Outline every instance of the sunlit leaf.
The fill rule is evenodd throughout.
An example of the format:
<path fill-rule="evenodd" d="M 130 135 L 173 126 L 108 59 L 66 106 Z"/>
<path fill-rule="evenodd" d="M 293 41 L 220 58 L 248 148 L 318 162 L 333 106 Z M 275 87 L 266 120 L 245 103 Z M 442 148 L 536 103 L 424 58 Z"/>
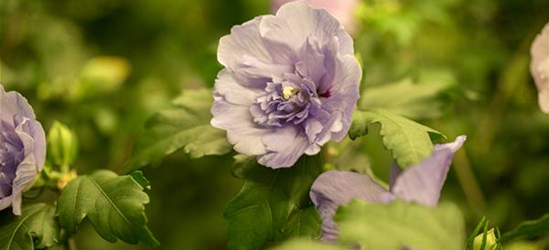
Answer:
<path fill-rule="evenodd" d="M 451 204 L 442 204 L 434 208 L 427 207 L 417 204 L 398 201 L 390 204 L 372 204 L 361 201 L 355 201 L 350 204 L 340 208 L 334 218 L 340 231 L 339 242 L 350 245 L 359 244 L 365 249 L 399 250 L 404 249 L 438 250 L 442 249 L 451 250 L 463 250 L 464 234 L 464 221 L 461 213 L 457 207 Z"/>
<path fill-rule="evenodd" d="M 148 183 L 139 171 L 129 176 L 119 176 L 109 170 L 102 170 L 89 175 L 80 176 L 68 184 L 63 191 L 58 202 L 59 223 L 71 233 L 75 233 L 82 220 L 87 217 L 100 235 L 109 242 L 116 242 L 118 238 L 130 244 L 136 244 L 140 243 L 151 246 L 159 246 L 158 242 L 146 226 L 147 221 L 144 204 L 150 202 L 147 194 L 143 192 L 143 187 Z M 136 175 L 140 177 L 135 180 Z"/>
<path fill-rule="evenodd" d="M 445 137 L 441 133 L 404 117 L 382 110 L 372 110 L 368 111 L 356 111 L 353 117 L 352 125 L 349 132 L 351 139 L 355 139 L 368 133 L 368 127 L 375 122 L 381 124 L 381 128 L 380 133 L 383 138 L 383 143 L 387 149 L 391 150 L 394 157 L 401 168 L 405 168 L 419 163 L 429 156 L 433 149 L 433 145 L 431 138 L 437 139 Z"/>
<path fill-rule="evenodd" d="M 331 244 L 323 243 L 309 239 L 294 239 L 296 240 L 291 240 L 277 247 L 271 248 L 271 250 L 346 250 L 347 248 L 342 247 Z"/>
<path fill-rule="evenodd" d="M 199 90 L 187 90 L 179 97 L 173 101 L 174 108 L 161 111 L 147 123 L 145 132 L 137 142 L 135 146 L 131 161 L 126 168 L 128 172 L 150 164 L 157 164 L 166 156 L 180 149 L 182 149 L 192 157 L 197 158 L 207 155 L 221 155 L 227 153 L 231 150 L 231 146 L 227 141 L 225 131 L 215 128 L 210 125 L 210 121 L 212 117 L 210 110 L 213 99 L 211 90 L 205 89 Z"/>
<path fill-rule="evenodd" d="M 411 79 L 405 79 L 396 83 L 383 85 L 367 89 L 362 93 L 359 105 L 359 109 L 382 109 L 413 119 L 419 119 L 434 118 L 440 116 L 442 112 L 443 103 L 439 100 L 440 94 L 454 85 L 447 81 L 429 81 L 415 84 Z"/>

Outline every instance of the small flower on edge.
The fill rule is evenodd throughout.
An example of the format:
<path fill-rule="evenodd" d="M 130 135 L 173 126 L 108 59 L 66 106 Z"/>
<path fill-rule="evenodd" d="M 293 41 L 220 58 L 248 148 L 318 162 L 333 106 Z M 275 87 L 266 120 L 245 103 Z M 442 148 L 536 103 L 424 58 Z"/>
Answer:
<path fill-rule="evenodd" d="M 302 154 L 313 155 L 318 153 L 321 147 L 330 140 L 339 141 L 343 139 L 350 127 L 352 115 L 359 97 L 358 88 L 362 73 L 354 54 L 353 41 L 336 19 L 324 10 L 313 8 L 304 1 L 297 1 L 282 6 L 275 16 L 271 15 L 260 16 L 241 25 L 233 27 L 230 34 L 221 38 L 218 49 L 218 61 L 226 67 L 218 74 L 214 89 L 214 103 L 211 110 L 213 117 L 211 124 L 227 131 L 228 140 L 237 152 L 247 155 L 256 155 L 260 164 L 273 168 L 292 167 Z"/>
<path fill-rule="evenodd" d="M 549 114 L 549 23 L 545 25 L 545 26 L 539 35 L 535 39 L 532 45 L 531 49 L 531 53 L 532 59 L 530 67 L 531 73 L 535 81 L 538 91 L 538 102 L 541 109 L 544 113 Z"/>
<path fill-rule="evenodd" d="M 46 144 L 45 133 L 41 124 L 37 121 L 33 110 L 26 99 L 17 92 L 5 92 L 3 85 L 0 84 L 0 211 L 11 206 L 15 215 L 21 215 L 21 211 L 22 193 L 33 184 L 38 175 L 43 168 L 46 155 Z"/>
<path fill-rule="evenodd" d="M 427 206 L 436 206 L 454 154 L 464 144 L 466 136 L 458 136 L 454 142 L 435 146 L 434 152 L 422 162 L 402 172 L 398 166 L 394 165 L 390 173 L 390 190 L 386 189 L 374 182 L 370 176 L 353 172 L 332 170 L 321 174 L 313 184 L 310 193 L 310 197 L 323 219 L 322 226 L 322 239 L 326 241 L 332 241 L 336 239 L 338 231 L 333 218 L 339 206 L 345 205 L 354 199 L 359 199 L 375 203 L 388 203 L 398 199 L 421 204 Z"/>

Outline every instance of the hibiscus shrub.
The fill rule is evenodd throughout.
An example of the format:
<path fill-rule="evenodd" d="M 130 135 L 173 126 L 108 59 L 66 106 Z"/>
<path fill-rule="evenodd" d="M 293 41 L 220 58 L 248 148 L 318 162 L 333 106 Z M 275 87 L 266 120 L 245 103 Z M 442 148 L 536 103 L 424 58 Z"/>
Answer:
<path fill-rule="evenodd" d="M 130 63 L 122 58 L 102 56 L 89 60 L 73 80 L 50 80 L 54 90 L 45 84 L 37 89 L 42 100 L 55 99 L 78 119 L 69 119 L 68 126 L 45 115 L 36 115 L 29 101 L 11 85 L 0 86 L 0 250 L 74 249 L 87 239 L 77 236 L 89 228 L 115 248 L 122 246 L 120 242 L 152 248 L 162 246 L 148 224 L 161 228 L 163 224 L 148 223 L 146 206 L 167 218 L 174 216 L 162 207 L 171 204 L 180 209 L 195 209 L 192 203 L 179 203 L 179 197 L 189 196 L 196 202 L 211 194 L 212 186 L 234 197 L 225 200 L 223 215 L 227 226 L 226 241 L 215 247 L 233 250 L 253 249 L 370 249 L 391 250 L 410 249 L 433 250 L 447 249 L 488 250 L 510 246 L 514 249 L 537 249 L 535 244 L 524 240 L 549 234 L 549 213 L 538 219 L 522 222 L 515 229 L 500 232 L 497 223 L 490 223 L 488 219 L 462 212 L 465 205 L 442 197 L 444 186 L 453 161 L 470 206 L 482 203 L 482 194 L 469 167 L 466 147 L 478 147 L 488 155 L 493 134 L 457 132 L 448 137 L 431 126 L 448 131 L 448 124 L 441 122 L 448 104 L 459 99 L 475 100 L 475 91 L 464 89 L 440 74 L 376 72 L 387 67 L 387 61 L 364 57 L 356 47 L 370 46 L 375 53 L 386 53 L 395 44 L 375 44 L 387 33 L 402 47 L 414 42 L 416 25 L 430 19 L 420 14 L 428 7 L 414 6 L 415 14 L 389 18 L 393 12 L 403 11 L 398 2 L 301 0 L 297 1 L 272 1 L 271 14 L 258 16 L 231 29 L 229 34 L 219 38 L 216 56 L 221 67 L 209 88 L 186 89 L 169 104 L 163 95 L 147 109 L 144 103 L 154 101 L 155 83 L 144 89 L 143 103 L 135 103 L 135 113 L 114 112 L 118 102 L 94 103 L 94 96 L 117 94 L 131 99 L 134 93 L 116 92 L 130 75 Z M 549 114 L 549 23 L 532 43 L 530 71 L 538 91 L 539 117 Z M 144 167 L 160 165 L 165 161 L 178 165 L 223 166 L 200 182 L 197 193 L 183 189 L 179 179 L 173 182 L 155 182 L 155 169 Z M 104 154 L 93 155 L 93 146 L 108 148 L 118 160 L 102 169 L 86 169 L 79 161 L 100 162 Z M 117 126 L 119 116 L 141 117 L 142 113 L 153 114 L 139 137 L 123 133 L 135 127 L 133 122 Z M 371 137 L 378 138 L 378 147 L 383 147 L 391 164 L 377 166 L 375 150 L 369 155 Z M 356 32 L 360 23 L 372 25 L 383 32 L 371 34 L 368 40 Z M 151 185 L 143 170 L 168 199 L 150 201 Z M 96 142 L 101 135 L 116 138 L 107 147 Z M 390 84 L 367 85 L 381 74 L 384 81 L 396 80 Z M 183 247 L 168 240 L 167 248 L 198 249 L 193 244 Z M 94 129 L 82 123 L 79 119 L 94 119 Z M 186 226 L 173 222 L 163 230 L 172 230 Z M 182 230 L 182 237 L 192 238 L 196 232 Z M 101 130 L 97 137 L 81 131 Z M 528 55 L 519 54 L 519 65 Z M 224 181 L 229 174 L 233 175 L 227 185 Z M 47 136 L 42 124 L 49 124 Z M 170 177 L 184 175 L 174 171 Z M 504 102 L 496 99 L 494 107 Z M 41 109 L 41 102 L 32 105 Z"/>

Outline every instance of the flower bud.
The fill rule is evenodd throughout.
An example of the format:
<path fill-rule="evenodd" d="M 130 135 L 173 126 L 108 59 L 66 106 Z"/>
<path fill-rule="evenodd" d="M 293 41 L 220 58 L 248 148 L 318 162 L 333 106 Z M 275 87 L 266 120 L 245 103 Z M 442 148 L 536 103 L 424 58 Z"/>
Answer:
<path fill-rule="evenodd" d="M 481 234 L 475 237 L 473 245 L 473 250 L 493 250 L 497 249 L 498 244 L 494 229 L 490 229 L 486 234 L 486 241 L 483 249 L 482 247 L 483 243 L 484 234 Z"/>
<path fill-rule="evenodd" d="M 77 155 L 78 147 L 77 137 L 74 134 L 68 127 L 61 123 L 56 121 L 49 130 L 48 135 L 48 156 L 51 162 L 58 166 L 60 166 L 63 168 L 68 168 L 75 160 Z"/>

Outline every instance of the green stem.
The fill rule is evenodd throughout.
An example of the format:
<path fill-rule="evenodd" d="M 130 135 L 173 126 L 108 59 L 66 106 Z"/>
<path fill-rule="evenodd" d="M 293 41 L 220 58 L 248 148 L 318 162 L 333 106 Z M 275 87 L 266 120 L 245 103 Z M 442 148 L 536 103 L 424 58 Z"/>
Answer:
<path fill-rule="evenodd" d="M 69 165 L 68 164 L 64 164 L 60 167 L 61 173 L 69 173 L 70 171 L 71 170 Z"/>
<path fill-rule="evenodd" d="M 469 159 L 467 155 L 467 146 L 460 150 L 455 153 L 453 160 L 453 168 L 452 168 L 455 172 L 468 204 L 472 211 L 475 211 L 476 213 L 480 213 L 484 210 L 485 206 L 485 199 L 479 184 L 472 169 Z M 442 131 L 454 131 L 456 130 L 446 129 L 448 127 L 444 125 L 437 121 L 437 127 L 440 127 Z"/>
<path fill-rule="evenodd" d="M 77 250 L 76 242 L 75 242 L 74 238 L 69 238 L 67 245 L 68 249 L 71 250 Z"/>
<path fill-rule="evenodd" d="M 456 152 L 454 158 L 454 170 L 456 174 L 470 208 L 475 212 L 480 213 L 484 210 L 485 204 L 484 200 L 484 196 L 472 170 L 469 160 L 465 151 L 463 150 Z"/>
<path fill-rule="evenodd" d="M 507 113 L 509 107 L 509 103 L 516 94 L 517 89 L 522 85 L 527 84 L 529 75 L 528 64 L 529 63 L 528 50 L 531 40 L 529 37 L 523 41 L 520 47 L 511 59 L 509 63 L 503 68 L 497 82 L 497 88 L 492 100 L 488 107 L 488 109 L 480 123 L 476 132 L 475 136 L 477 140 L 479 155 L 484 155 L 490 153 L 494 139 L 498 133 L 504 117 Z"/>
<path fill-rule="evenodd" d="M 71 237 L 71 235 L 66 229 L 62 228 L 61 229 L 59 240 L 60 244 L 64 245 L 65 247 L 65 249 L 72 250 L 77 250 L 76 244 L 75 240 Z"/>

